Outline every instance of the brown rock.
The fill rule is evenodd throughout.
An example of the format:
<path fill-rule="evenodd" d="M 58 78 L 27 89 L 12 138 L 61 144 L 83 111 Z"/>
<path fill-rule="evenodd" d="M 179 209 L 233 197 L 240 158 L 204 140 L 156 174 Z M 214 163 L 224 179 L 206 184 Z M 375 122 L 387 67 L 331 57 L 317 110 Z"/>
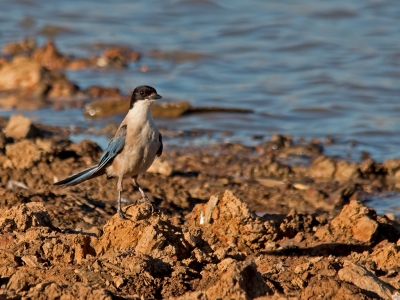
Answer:
<path fill-rule="evenodd" d="M 329 299 L 336 300 L 348 299 L 361 300 L 368 299 L 366 295 L 357 287 L 353 285 L 346 282 L 341 282 L 333 278 L 321 276 L 315 276 L 310 279 L 308 284 L 306 288 L 302 291 L 300 299 L 305 300 Z"/>
<path fill-rule="evenodd" d="M 79 58 L 71 61 L 70 60 L 67 66 L 67 69 L 74 70 L 80 70 L 89 68 L 95 66 L 95 64 L 93 60 L 84 58 Z"/>
<path fill-rule="evenodd" d="M 347 244 L 356 243 L 360 243 L 370 245 L 375 241 L 378 231 L 378 224 L 376 220 L 376 215 L 375 211 L 363 205 L 359 202 L 355 200 L 352 200 L 349 205 L 344 206 L 340 214 L 331 221 L 331 223 L 319 228 L 314 235 L 320 239 L 320 240 L 342 242 Z"/>
<path fill-rule="evenodd" d="M 154 117 L 176 118 L 189 113 L 220 112 L 252 112 L 247 110 L 234 108 L 206 107 L 191 107 L 189 103 L 185 101 L 179 102 L 170 102 L 154 103 L 152 106 L 152 113 Z M 88 117 L 101 117 L 125 113 L 129 110 L 129 97 L 125 97 L 120 95 L 107 95 L 104 97 L 110 97 L 113 99 L 102 99 L 94 101 L 86 105 L 84 112 Z M 94 90 L 94 95 L 99 94 Z"/>
<path fill-rule="evenodd" d="M 79 87 L 75 84 L 71 82 L 70 82 L 64 77 L 52 82 L 51 87 L 51 88 L 47 94 L 49 98 L 67 98 L 67 99 L 73 96 L 79 91 Z"/>
<path fill-rule="evenodd" d="M 95 287 L 89 284 L 85 284 L 80 282 L 76 282 L 69 285 L 61 283 L 51 282 L 48 282 L 39 284 L 34 288 L 30 289 L 26 295 L 30 299 L 85 299 L 108 300 L 112 300 L 113 298 L 110 292 L 104 289 L 99 287 Z"/>
<path fill-rule="evenodd" d="M 36 49 L 32 55 L 33 60 L 34 60 L 49 69 L 56 69 L 65 68 L 68 64 L 68 58 L 60 53 L 56 47 L 55 46 L 53 42 L 49 41 L 42 47 Z"/>
<path fill-rule="evenodd" d="M 362 216 L 357 222 L 353 228 L 352 227 L 353 238 L 359 241 L 367 243 L 371 243 L 374 242 L 377 234 L 378 225 L 377 222 L 366 216 Z"/>
<path fill-rule="evenodd" d="M 326 299 L 335 299 L 334 296 L 337 295 L 340 286 L 337 281 L 331 278 L 319 278 L 313 277 L 309 282 L 308 286 L 304 289 L 301 295 L 301 299 L 307 300 Z"/>
<path fill-rule="evenodd" d="M 34 255 L 25 255 L 21 257 L 21 259 L 25 264 L 26 265 L 32 267 L 40 267 L 40 262 L 38 261 L 38 257 Z"/>
<path fill-rule="evenodd" d="M 199 223 L 201 225 L 205 225 L 210 224 L 212 213 L 215 207 L 218 203 L 219 201 L 219 197 L 213 196 L 211 196 L 209 200 L 203 207 L 204 207 L 203 211 L 200 212 L 200 216 Z"/>
<path fill-rule="evenodd" d="M 120 92 L 118 88 L 112 87 L 111 87 L 91 86 L 90 87 L 86 89 L 85 94 L 92 98 L 106 98 L 111 97 L 116 98 L 120 97 Z"/>
<path fill-rule="evenodd" d="M 183 240 L 183 235 L 178 228 L 174 228 L 168 219 L 164 216 L 157 216 L 151 213 L 152 209 L 150 203 L 143 203 L 138 205 L 131 205 L 127 207 L 125 213 L 130 221 L 123 220 L 117 214 L 107 222 L 103 229 L 103 234 L 95 248 L 98 255 L 115 252 L 120 252 L 129 247 L 134 249 L 138 252 L 150 255 L 157 258 L 164 258 L 170 261 L 173 256 L 184 257 L 190 254 L 188 244 Z"/>
<path fill-rule="evenodd" d="M 272 142 L 278 148 L 284 147 L 288 147 L 292 146 L 293 142 L 291 136 L 287 136 L 275 134 L 271 137 L 270 142 Z"/>
<path fill-rule="evenodd" d="M 400 248 L 397 244 L 389 243 L 386 239 L 376 246 L 375 245 L 374 250 L 368 258 L 373 261 L 378 266 L 380 270 L 384 270 L 389 271 L 398 268 L 400 259 Z"/>
<path fill-rule="evenodd" d="M 316 179 L 332 179 L 335 173 L 336 169 L 336 163 L 334 159 L 322 155 L 318 157 L 317 157 L 312 163 L 309 168 L 309 176 Z"/>
<path fill-rule="evenodd" d="M 27 140 L 21 140 L 20 142 L 6 145 L 6 153 L 8 160 L 4 162 L 3 167 L 5 168 L 26 169 L 30 168 L 40 161 L 44 155 L 44 151 L 39 148 L 36 144 L 31 141 Z"/>
<path fill-rule="evenodd" d="M 116 287 L 116 288 L 120 288 L 124 283 L 124 279 L 120 276 L 118 276 L 113 279 L 115 280 L 113 280 Z"/>
<path fill-rule="evenodd" d="M 98 60 L 97 64 L 102 67 L 104 66 L 121 67 L 125 67 L 128 65 L 129 61 L 135 61 L 139 59 L 139 53 L 132 50 L 126 47 L 116 46 L 112 46 L 114 47 L 107 48 L 102 55 Z"/>
<path fill-rule="evenodd" d="M 9 280 L 7 285 L 7 289 L 9 290 L 13 290 L 17 292 L 23 291 L 28 289 L 28 285 L 30 280 L 28 275 L 24 272 L 22 270 L 18 270 Z"/>
<path fill-rule="evenodd" d="M 237 262 L 230 258 L 226 258 L 218 264 L 218 268 L 215 275 L 212 277 L 217 277 L 211 282 L 216 283 L 211 286 L 206 286 L 202 288 L 205 292 L 209 299 L 253 299 L 257 297 L 265 295 L 272 292 L 269 287 L 265 283 L 261 275 L 257 270 L 256 266 L 253 261 L 241 262 Z"/>
<path fill-rule="evenodd" d="M 89 117 L 93 117 L 100 118 L 117 114 L 124 114 L 128 112 L 129 108 L 129 102 L 128 98 L 124 99 L 116 98 L 118 99 L 103 99 L 92 102 L 86 105 L 84 109 L 84 114 Z"/>
<path fill-rule="evenodd" d="M 342 160 L 336 163 L 336 170 L 334 176 L 334 178 L 340 181 L 346 181 L 360 177 L 359 163 L 350 163 L 344 160 Z"/>
<path fill-rule="evenodd" d="M 254 168 L 252 176 L 258 180 L 262 179 L 266 177 L 279 178 L 287 178 L 292 174 L 292 170 L 290 166 L 285 165 L 279 162 L 274 159 L 270 159 L 263 163 L 264 164 L 256 165 Z"/>
<path fill-rule="evenodd" d="M 376 163 L 369 157 L 368 157 L 361 162 L 359 167 L 361 172 L 362 172 L 364 176 L 367 175 L 372 175 L 375 173 L 376 169 Z"/>
<path fill-rule="evenodd" d="M 8 64 L 1 67 L 0 72 L 0 90 L 28 89 L 32 89 L 41 82 L 49 80 L 50 71 L 45 68 L 38 63 L 29 58 L 23 57 L 15 57 L 12 62 Z"/>
<path fill-rule="evenodd" d="M 44 226 L 47 227 L 52 227 L 50 220 L 50 216 L 44 207 L 43 203 L 37 202 L 32 202 L 30 203 L 17 205 L 8 210 L 4 210 L 0 211 L 0 232 L 4 232 L 4 228 L 7 228 L 7 231 L 14 230 L 25 231 L 32 227 Z"/>
<path fill-rule="evenodd" d="M 0 248 L 0 274 L 1 278 L 11 277 L 15 272 L 16 268 L 18 267 L 17 258 L 14 254 L 9 251 L 4 250 Z M 1 246 L 4 247 L 4 244 Z"/>
<path fill-rule="evenodd" d="M 398 188 L 398 182 L 400 179 L 400 159 L 391 159 L 382 163 L 382 166 L 383 170 L 388 176 L 389 177 L 387 182 L 393 184 L 395 188 Z"/>
<path fill-rule="evenodd" d="M 158 157 L 156 157 L 156 158 L 151 166 L 147 171 L 147 172 L 159 174 L 167 176 L 169 176 L 171 175 L 173 171 L 171 166 L 169 162 L 168 161 Z"/>
<path fill-rule="evenodd" d="M 169 102 L 167 103 L 157 103 L 153 104 L 152 109 L 152 113 L 154 117 L 161 117 L 172 118 L 179 117 L 188 112 L 191 107 L 189 103 L 187 102 Z"/>
<path fill-rule="evenodd" d="M 197 204 L 191 213 L 186 216 L 189 228 L 201 228 L 203 232 L 202 238 L 215 248 L 222 247 L 232 247 L 240 251 L 251 251 L 263 247 L 265 242 L 275 233 L 272 229 L 267 231 L 259 219 L 251 212 L 246 204 L 241 200 L 233 195 L 232 192 L 228 190 L 217 196 L 212 196 L 206 204 Z"/>
<path fill-rule="evenodd" d="M 14 139 L 34 138 L 42 136 L 38 128 L 34 125 L 30 119 L 25 117 L 21 115 L 12 115 L 9 120 L 5 129 L 5 135 Z"/>
<path fill-rule="evenodd" d="M 339 270 L 338 275 L 341 280 L 351 283 L 355 285 L 361 289 L 372 292 L 376 294 L 383 299 L 392 299 L 392 295 L 395 291 L 394 288 L 382 281 L 372 273 L 363 267 L 359 265 L 349 261 L 345 261 L 343 269 Z"/>
<path fill-rule="evenodd" d="M 119 95 L 117 98 L 111 99 L 103 99 L 92 102 L 86 105 L 84 112 L 87 116 L 99 118 L 116 114 L 121 114 L 126 113 L 129 109 L 129 98 L 125 97 L 121 98 Z M 190 107 L 188 102 L 177 102 L 173 103 L 157 103 L 153 104 L 152 109 L 152 113 L 154 117 L 178 117 L 187 112 Z"/>
<path fill-rule="evenodd" d="M 94 142 L 90 140 L 82 140 L 81 142 L 72 144 L 70 147 L 71 150 L 75 152 L 78 156 L 84 157 L 88 157 L 92 158 L 89 163 L 92 163 L 97 162 L 100 157 L 102 153 L 102 149 Z"/>
<path fill-rule="evenodd" d="M 383 162 L 382 165 L 386 173 L 391 176 L 395 176 L 400 170 L 400 159 L 390 159 Z"/>
<path fill-rule="evenodd" d="M 31 39 L 26 39 L 19 42 L 12 42 L 8 43 L 3 46 L 3 52 L 7 54 L 15 56 L 16 55 L 24 54 L 28 54 L 28 55 L 36 48 L 36 44 L 35 40 Z"/>

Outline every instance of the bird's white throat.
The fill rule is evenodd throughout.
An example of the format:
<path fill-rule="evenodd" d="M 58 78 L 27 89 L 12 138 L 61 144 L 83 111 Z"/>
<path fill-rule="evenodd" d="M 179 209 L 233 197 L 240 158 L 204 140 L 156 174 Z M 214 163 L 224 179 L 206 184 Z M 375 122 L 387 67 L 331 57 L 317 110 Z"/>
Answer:
<path fill-rule="evenodd" d="M 137 119 L 135 120 L 140 121 L 144 122 L 147 119 L 152 119 L 151 107 L 154 101 L 155 100 L 142 100 L 135 102 L 134 106 L 129 110 L 128 114 L 128 118 L 131 119 Z"/>

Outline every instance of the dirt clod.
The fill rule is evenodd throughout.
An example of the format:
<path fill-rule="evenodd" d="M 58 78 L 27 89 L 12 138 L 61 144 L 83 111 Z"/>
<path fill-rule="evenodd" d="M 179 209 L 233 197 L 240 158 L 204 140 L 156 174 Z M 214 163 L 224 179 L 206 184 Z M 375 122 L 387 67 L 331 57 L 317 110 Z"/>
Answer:
<path fill-rule="evenodd" d="M 33 125 L 31 120 L 21 115 L 14 115 L 10 117 L 10 118 L 5 129 L 5 135 L 8 137 L 16 139 L 31 138 L 39 137 L 42 135 L 41 134 L 38 128 L 34 125 Z"/>

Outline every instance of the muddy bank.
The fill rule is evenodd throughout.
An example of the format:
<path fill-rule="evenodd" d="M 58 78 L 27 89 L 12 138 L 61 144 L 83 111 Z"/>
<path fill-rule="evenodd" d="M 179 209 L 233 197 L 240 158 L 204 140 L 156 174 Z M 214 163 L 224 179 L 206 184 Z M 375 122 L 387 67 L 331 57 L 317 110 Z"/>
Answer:
<path fill-rule="evenodd" d="M 179 213 L 181 217 L 190 212 L 196 203 L 207 201 L 210 196 L 227 189 L 246 201 L 251 209 L 259 213 L 267 212 L 288 213 L 294 209 L 299 213 L 311 213 L 316 212 L 331 217 L 338 213 L 342 206 L 353 199 L 363 201 L 384 191 L 399 189 L 398 181 L 400 169 L 400 161 L 394 160 L 378 163 L 367 157 L 361 162 L 349 162 L 324 155 L 322 143 L 315 141 L 299 144 L 284 136 L 274 136 L 271 140 L 256 147 L 248 147 L 237 144 L 214 145 L 206 148 L 198 147 L 170 147 L 163 155 L 140 180 L 141 184 L 161 207 L 171 214 Z M 99 146 L 89 140 L 74 144 L 65 138 L 69 131 L 36 124 L 23 117 L 15 116 L 4 122 L 4 132 L 0 133 L 0 180 L 2 187 L 15 186 L 12 191 L 30 198 L 32 194 L 47 200 L 58 209 L 57 204 L 62 198 L 71 202 L 64 207 L 69 216 L 61 216 L 57 218 L 68 218 L 75 223 L 83 223 L 79 205 L 86 207 L 84 213 L 89 213 L 99 224 L 114 213 L 115 181 L 101 177 L 66 190 L 59 190 L 52 187 L 53 182 L 96 163 L 102 152 Z M 134 201 L 139 195 L 127 180 L 125 197 L 127 203 Z M 70 216 L 72 212 L 76 213 L 76 218 Z M 301 158 L 302 164 L 295 163 Z"/>
<path fill-rule="evenodd" d="M 17 116 L 1 123 L 0 149 L 0 296 L 5 299 L 19 299 L 23 297 L 51 299 L 60 297 L 114 299 L 166 298 L 177 299 L 254 298 L 333 299 L 389 299 L 400 288 L 399 257 L 400 226 L 393 215 L 381 216 L 363 204 L 364 200 L 383 191 L 399 189 L 400 159 L 377 163 L 367 156 L 361 162 L 353 163 L 324 155 L 322 142 L 297 143 L 287 136 L 274 136 L 271 140 L 256 147 L 247 147 L 237 144 L 215 145 L 211 147 L 171 147 L 139 181 L 147 193 L 158 206 L 159 210 L 153 213 L 147 204 L 131 205 L 141 195 L 125 180 L 124 207 L 130 220 L 121 220 L 116 215 L 116 181 L 101 177 L 64 190 L 51 186 L 55 181 L 96 163 L 103 151 L 92 141 L 73 143 L 67 139 L 65 130 L 34 124 L 29 120 Z"/>

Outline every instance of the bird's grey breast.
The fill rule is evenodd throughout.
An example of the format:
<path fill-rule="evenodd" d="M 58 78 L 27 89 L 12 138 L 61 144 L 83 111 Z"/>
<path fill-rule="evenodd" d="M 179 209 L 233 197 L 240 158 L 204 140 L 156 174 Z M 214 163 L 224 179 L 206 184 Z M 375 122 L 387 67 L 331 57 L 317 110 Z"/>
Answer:
<path fill-rule="evenodd" d="M 142 122 L 136 122 L 133 120 L 128 121 L 126 142 L 123 155 L 126 169 L 125 174 L 133 176 L 145 172 L 152 164 L 159 148 L 159 131 L 154 121 L 150 118 Z"/>

